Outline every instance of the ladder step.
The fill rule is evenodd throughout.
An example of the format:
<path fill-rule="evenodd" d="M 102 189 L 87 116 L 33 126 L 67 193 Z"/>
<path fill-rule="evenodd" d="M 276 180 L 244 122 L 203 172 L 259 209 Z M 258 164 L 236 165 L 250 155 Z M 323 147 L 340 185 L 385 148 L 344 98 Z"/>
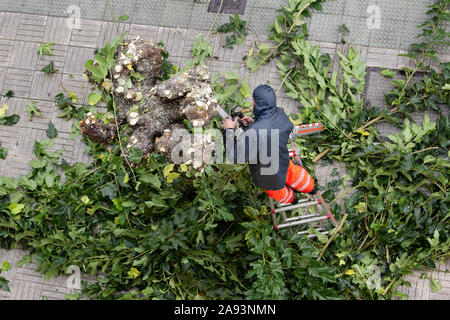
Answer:
<path fill-rule="evenodd" d="M 328 231 L 323 231 L 323 232 L 318 230 L 321 234 L 326 235 L 328 234 Z M 301 231 L 303 232 L 298 232 L 299 235 L 305 234 L 309 233 L 306 231 Z M 317 237 L 317 235 L 315 234 L 311 234 L 313 235 L 308 235 L 309 238 Z"/>
<path fill-rule="evenodd" d="M 284 204 L 277 202 L 279 208 L 280 207 L 284 207 L 292 205 L 290 203 L 286 204 Z M 311 200 L 307 198 L 303 199 L 300 199 L 297 204 L 303 203 Z"/>
<path fill-rule="evenodd" d="M 319 221 L 328 219 L 328 217 L 326 216 L 322 216 L 313 218 L 305 219 L 304 219 L 300 221 L 296 221 L 284 223 L 277 226 L 278 229 L 289 227 L 291 227 L 297 225 Z"/>
<path fill-rule="evenodd" d="M 275 213 L 292 210 L 304 207 L 313 206 L 318 204 L 320 202 L 316 201 L 310 201 L 308 202 L 298 203 L 295 205 L 288 206 L 277 208 L 274 211 Z"/>
<path fill-rule="evenodd" d="M 311 214 L 309 215 L 305 215 L 292 217 L 290 218 L 284 219 L 284 222 L 288 222 L 295 221 L 300 219 L 304 219 L 314 217 L 321 216 L 318 214 Z"/>

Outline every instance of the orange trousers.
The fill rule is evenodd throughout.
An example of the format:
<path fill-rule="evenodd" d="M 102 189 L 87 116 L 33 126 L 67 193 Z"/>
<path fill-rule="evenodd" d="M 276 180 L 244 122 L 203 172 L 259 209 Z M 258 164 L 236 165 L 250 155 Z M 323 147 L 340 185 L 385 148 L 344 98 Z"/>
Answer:
<path fill-rule="evenodd" d="M 308 172 L 302 166 L 296 165 L 290 160 L 290 161 L 286 178 L 286 186 L 279 190 L 265 190 L 268 196 L 281 203 L 286 204 L 291 203 L 294 198 L 294 193 L 293 189 L 299 192 L 307 193 L 311 192 L 314 188 L 314 182 L 312 178 Z"/>

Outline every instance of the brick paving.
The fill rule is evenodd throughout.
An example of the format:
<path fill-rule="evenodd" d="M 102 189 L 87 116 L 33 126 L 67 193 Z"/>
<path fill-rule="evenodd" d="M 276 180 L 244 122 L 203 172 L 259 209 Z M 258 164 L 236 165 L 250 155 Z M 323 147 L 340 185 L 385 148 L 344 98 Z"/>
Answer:
<path fill-rule="evenodd" d="M 54 96 L 62 91 L 61 82 L 69 90 L 75 92 L 81 104 L 86 101 L 89 88 L 82 76 L 85 62 L 93 57 L 95 49 L 103 46 L 105 42 L 117 34 L 117 29 L 106 21 L 82 19 L 79 29 L 68 29 L 67 19 L 59 16 L 49 16 L 47 12 L 37 15 L 26 13 L 0 11 L 0 94 L 5 94 L 9 89 L 15 92 L 14 98 L 0 101 L 9 105 L 9 114 L 18 113 L 22 119 L 12 127 L 1 126 L 0 143 L 9 150 L 6 160 L 0 160 L 0 176 L 16 177 L 27 174 L 30 170 L 29 163 L 33 156 L 33 141 L 46 139 L 46 130 L 51 120 L 59 132 L 53 150 L 63 150 L 63 157 L 69 162 L 89 162 L 90 158 L 84 152 L 85 147 L 79 138 L 69 139 L 72 122 L 58 118 L 59 110 L 55 107 Z M 7 251 L 0 248 L 0 262 L 9 261 L 12 267 L 10 271 L 1 274 L 10 280 L 11 293 L 0 291 L 0 299 L 63 299 L 65 294 L 70 292 L 67 286 L 67 277 L 61 276 L 47 281 L 37 272 L 34 264 L 27 266 L 14 266 L 27 253 L 21 249 Z M 209 16 L 203 21 L 185 23 L 181 18 L 178 22 L 185 28 L 131 23 L 120 23 L 120 32 L 127 31 L 131 37 L 138 36 L 163 42 L 170 55 L 171 62 L 181 66 L 190 58 L 190 49 L 196 34 L 206 34 L 205 25 Z M 448 299 L 450 295 L 450 262 L 439 265 L 438 271 L 418 271 L 404 278 L 411 282 L 411 287 L 400 287 L 401 291 L 408 295 L 408 299 Z M 248 75 L 242 57 L 249 52 L 252 40 L 267 41 L 267 36 L 262 33 L 250 35 L 245 45 L 229 49 L 222 48 L 225 36 L 212 34 L 209 38 L 216 58 L 211 61 L 211 73 L 234 70 L 242 76 Z M 409 62 L 398 55 L 403 50 L 388 48 L 384 44 L 377 47 L 368 42 L 357 40 L 355 46 L 368 67 L 399 69 Z M 251 88 L 268 81 L 276 90 L 282 83 L 273 61 L 251 76 L 248 82 Z M 369 77 L 370 84 L 366 99 L 381 105 L 384 100 L 382 94 L 391 88 L 390 80 L 379 76 L 375 70 Z M 333 58 L 336 51 L 342 50 L 342 45 L 333 39 L 324 37 L 319 42 L 316 37 L 312 42 Z M 298 105 L 281 90 L 277 102 L 289 113 L 297 111 Z M 33 100 L 38 102 L 37 106 L 42 112 L 30 122 L 24 110 L 26 104 Z M 37 51 L 41 42 L 54 41 L 53 56 L 38 57 Z M 316 167 L 320 184 L 325 185 L 334 166 Z M 57 74 L 45 75 L 41 70 L 50 61 L 54 61 Z M 439 292 L 432 292 L 429 285 L 430 275 L 444 286 Z M 337 0 L 337 7 L 327 6 L 331 13 L 338 15 L 342 7 Z M 386 124 L 382 133 L 389 134 L 396 130 Z M 450 61 L 450 55 L 443 52 L 440 60 Z M 354 18 L 358 18 L 362 9 L 355 7 Z M 271 1 L 263 1 L 264 8 L 269 10 Z M 170 19 L 160 12 L 162 21 Z M 341 165 L 338 169 L 342 173 L 346 169 Z M 421 279 L 424 273 L 428 274 L 427 278 Z M 219 18 L 219 23 L 224 19 L 224 15 Z M 316 23 L 312 19 L 311 28 Z"/>

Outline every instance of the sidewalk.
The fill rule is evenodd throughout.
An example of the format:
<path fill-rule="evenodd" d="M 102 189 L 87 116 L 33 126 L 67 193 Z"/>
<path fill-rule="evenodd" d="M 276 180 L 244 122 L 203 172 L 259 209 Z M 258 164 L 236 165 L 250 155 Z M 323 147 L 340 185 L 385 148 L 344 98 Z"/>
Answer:
<path fill-rule="evenodd" d="M 0 4 L 0 94 L 5 94 L 9 89 L 15 92 L 14 98 L 1 101 L 9 106 L 9 114 L 17 113 L 22 119 L 12 127 L 1 126 L 0 143 L 9 150 L 6 160 L 0 160 L 0 176 L 18 177 L 30 171 L 29 162 L 33 157 L 33 141 L 45 139 L 48 124 L 51 120 L 59 132 L 53 150 L 63 150 L 63 157 L 69 162 L 89 162 L 89 157 L 84 152 L 84 145 L 79 138 L 73 140 L 69 139 L 72 122 L 57 117 L 59 111 L 54 104 L 54 96 L 62 91 L 61 81 L 68 90 L 75 92 L 80 102 L 86 101 L 89 90 L 82 76 L 85 62 L 93 57 L 95 49 L 104 46 L 106 29 L 108 41 L 116 34 L 115 28 L 101 20 L 108 19 L 109 1 L 15 1 L 3 0 Z M 398 8 L 387 10 L 386 14 L 392 23 L 375 32 L 367 31 L 365 24 L 368 1 L 357 1 L 365 5 L 353 5 L 356 1 L 329 1 L 325 8 L 325 13 L 315 14 L 309 22 L 312 40 L 333 58 L 341 48 L 337 34 L 330 32 L 344 22 L 351 30 L 349 42 L 356 45 L 368 67 L 400 69 L 407 62 L 398 54 L 413 40 L 412 28 L 423 20 L 424 15 L 413 15 L 416 11 L 423 13 L 428 0 L 399 1 Z M 130 37 L 138 36 L 163 42 L 170 55 L 170 62 L 182 66 L 190 57 L 190 50 L 195 34 L 206 33 L 215 17 L 215 13 L 206 13 L 206 1 L 146 1 L 134 0 L 122 2 L 114 1 L 116 16 L 128 14 L 131 20 L 120 24 L 121 32 L 128 31 Z M 210 35 L 210 42 L 213 47 L 213 55 L 219 57 L 211 62 L 211 73 L 234 70 L 244 77 L 248 72 L 242 59 L 250 49 L 252 40 L 267 41 L 267 27 L 274 17 L 281 1 L 247 1 L 246 14 L 241 19 L 248 20 L 251 27 L 258 34 L 247 37 L 246 45 L 223 50 L 224 35 Z M 46 282 L 33 266 L 14 266 L 26 252 L 19 250 L 0 250 L 0 263 L 5 260 L 11 262 L 11 270 L 0 275 L 10 280 L 11 293 L 0 291 L 0 299 L 62 299 L 68 291 L 66 277 L 59 277 Z M 450 274 L 442 272 L 450 269 L 450 264 L 448 260 L 438 271 L 428 272 L 427 279 L 419 279 L 425 271 L 419 271 L 405 278 L 411 282 L 411 288 L 402 287 L 402 292 L 409 294 L 408 299 L 450 299 Z M 380 76 L 378 68 L 368 68 L 366 99 L 373 105 L 383 106 L 384 101 L 383 93 L 391 88 L 390 80 Z M 282 84 L 275 65 L 272 61 L 249 79 L 251 89 L 268 81 L 276 89 Z M 67 15 L 64 11 L 73 2 L 81 7 L 82 19 L 79 29 L 69 30 Z M 288 113 L 297 111 L 297 103 L 287 97 L 281 89 L 278 102 Z M 40 43 L 54 41 L 54 55 L 40 59 L 37 53 Z M 37 106 L 41 111 L 41 115 L 30 122 L 24 106 L 32 100 L 38 101 Z M 53 60 L 58 73 L 47 76 L 39 70 Z M 437 292 L 432 292 L 429 286 L 430 276 L 441 282 L 443 288 Z M 334 166 L 316 168 L 319 177 L 328 177 Z M 395 128 L 384 124 L 380 129 L 384 136 L 395 132 Z M 450 53 L 442 50 L 440 58 L 444 61 L 450 61 Z M 219 18 L 216 26 L 228 21 L 228 15 L 222 14 Z M 400 19 L 399 35 L 392 28 L 396 19 Z M 390 1 L 372 1 L 388 8 Z M 327 180 L 321 180 L 320 184 L 325 185 Z M 346 168 L 338 167 L 341 173 Z"/>

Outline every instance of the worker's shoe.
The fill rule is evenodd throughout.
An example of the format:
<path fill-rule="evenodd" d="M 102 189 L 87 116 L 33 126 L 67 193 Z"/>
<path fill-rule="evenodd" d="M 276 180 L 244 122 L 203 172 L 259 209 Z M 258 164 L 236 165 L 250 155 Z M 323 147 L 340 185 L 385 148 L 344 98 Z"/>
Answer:
<path fill-rule="evenodd" d="M 314 185 L 314 187 L 309 193 L 309 194 L 314 195 L 316 194 L 318 190 L 317 189 L 316 185 Z"/>
<path fill-rule="evenodd" d="M 292 205 L 296 205 L 300 199 L 304 198 L 302 197 L 300 192 L 294 190 L 294 193 L 293 200 L 291 204 Z"/>

